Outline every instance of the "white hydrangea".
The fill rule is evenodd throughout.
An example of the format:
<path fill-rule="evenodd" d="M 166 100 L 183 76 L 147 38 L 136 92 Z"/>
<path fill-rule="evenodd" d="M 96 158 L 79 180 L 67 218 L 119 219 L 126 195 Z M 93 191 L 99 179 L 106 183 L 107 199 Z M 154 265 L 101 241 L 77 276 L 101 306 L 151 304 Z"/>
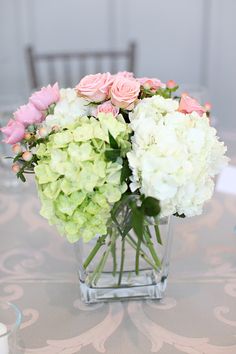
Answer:
<path fill-rule="evenodd" d="M 209 126 L 209 120 L 205 114 L 201 117 L 195 112 L 188 114 L 184 114 L 177 111 L 178 107 L 178 102 L 171 99 L 165 99 L 159 96 L 154 96 L 151 98 L 146 98 L 137 105 L 133 113 L 130 114 L 131 126 L 134 132 L 132 139 L 132 150 L 127 154 L 132 173 L 130 188 L 133 191 L 140 188 L 140 192 L 146 196 L 152 196 L 160 200 L 161 204 L 161 216 L 167 216 L 176 213 L 192 216 L 201 214 L 204 202 L 209 199 L 212 195 L 214 187 L 213 177 L 227 164 L 228 159 L 224 155 L 227 149 L 222 142 L 219 142 L 215 129 Z"/>
<path fill-rule="evenodd" d="M 67 126 L 69 124 L 74 122 L 78 117 L 87 116 L 90 114 L 91 109 L 88 101 L 83 98 L 79 97 L 74 89 L 66 88 L 68 89 L 60 89 L 60 99 L 57 103 L 55 107 L 53 115 L 48 115 L 44 123 L 46 127 L 50 128 L 56 125 L 63 127 Z"/>

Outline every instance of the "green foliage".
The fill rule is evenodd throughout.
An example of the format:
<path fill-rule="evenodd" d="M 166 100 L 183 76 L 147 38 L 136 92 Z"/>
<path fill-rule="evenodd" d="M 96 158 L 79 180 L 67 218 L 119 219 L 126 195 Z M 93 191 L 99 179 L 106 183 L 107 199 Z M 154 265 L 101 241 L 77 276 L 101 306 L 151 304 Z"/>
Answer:
<path fill-rule="evenodd" d="M 124 206 L 126 206 L 130 209 L 125 228 L 122 228 L 122 237 L 126 236 L 132 228 L 135 232 L 139 239 L 143 240 L 143 237 L 145 225 L 145 217 L 155 217 L 159 215 L 160 211 L 160 205 L 159 200 L 152 197 L 146 197 L 143 195 L 136 195 L 128 193 L 125 193 L 119 201 L 115 203 L 112 209 L 111 214 L 112 220 L 117 224 L 117 217 Z"/>
<path fill-rule="evenodd" d="M 150 216 L 157 216 L 160 212 L 161 208 L 160 207 L 159 199 L 158 201 L 156 198 L 151 197 L 147 197 L 143 200 L 141 208 L 143 209 L 145 215 Z"/>
<path fill-rule="evenodd" d="M 120 178 L 121 183 L 125 182 L 131 175 L 132 173 L 131 168 L 130 170 L 128 160 L 126 157 L 123 161 L 123 166 L 121 172 L 121 180 Z"/>
<path fill-rule="evenodd" d="M 141 99 L 158 95 L 162 96 L 164 98 L 171 98 L 173 93 L 180 87 L 178 85 L 173 88 L 159 88 L 154 92 L 150 89 L 146 89 L 143 87 L 141 87 L 140 97 L 139 98 Z"/>
<path fill-rule="evenodd" d="M 119 147 L 117 142 L 110 132 L 109 130 L 108 132 L 110 147 L 113 149 L 119 149 Z"/>
<path fill-rule="evenodd" d="M 120 149 L 107 149 L 105 152 L 105 156 L 108 161 L 110 161 L 115 162 L 120 155 Z"/>
<path fill-rule="evenodd" d="M 131 204 L 131 208 L 132 212 L 131 216 L 132 226 L 135 232 L 139 239 L 143 240 L 144 224 L 144 213 L 142 208 L 137 206 L 136 204 Z"/>

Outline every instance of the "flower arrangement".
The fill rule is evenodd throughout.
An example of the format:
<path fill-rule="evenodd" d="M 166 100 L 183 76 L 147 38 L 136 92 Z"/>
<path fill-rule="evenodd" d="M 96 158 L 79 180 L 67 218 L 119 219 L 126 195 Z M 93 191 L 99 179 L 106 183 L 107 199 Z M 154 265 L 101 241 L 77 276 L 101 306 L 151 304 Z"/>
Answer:
<path fill-rule="evenodd" d="M 6 126 L 1 129 L 5 136 L 5 142 L 12 145 L 12 149 L 15 154 L 12 169 L 21 180 L 25 182 L 27 173 L 34 173 L 40 199 L 42 204 L 41 213 L 51 224 L 56 225 L 60 233 L 73 243 L 82 238 L 85 243 L 97 236 L 98 240 L 84 265 L 87 266 L 105 242 L 111 223 L 121 224 L 117 212 L 122 204 L 129 207 L 128 220 L 116 237 L 127 238 L 136 250 L 135 266 L 137 275 L 139 271 L 139 256 L 149 259 L 142 251 L 142 244 L 147 244 L 154 266 L 160 265 L 146 226 L 148 218 L 167 217 L 171 215 L 188 217 L 201 214 L 204 202 L 212 196 L 214 185 L 214 176 L 227 164 L 226 148 L 216 135 L 216 130 L 210 126 L 209 103 L 204 107 L 184 92 L 180 97 L 174 96 L 179 86 L 171 80 L 165 84 L 155 78 L 135 78 L 133 74 L 128 72 L 120 72 L 115 75 L 105 73 L 85 76 L 75 88 L 59 89 L 58 84 L 50 85 L 33 94 L 26 105 L 20 107 Z M 135 232 L 136 240 L 129 239 L 129 233 L 132 228 Z M 155 235 L 160 238 L 157 226 Z"/>

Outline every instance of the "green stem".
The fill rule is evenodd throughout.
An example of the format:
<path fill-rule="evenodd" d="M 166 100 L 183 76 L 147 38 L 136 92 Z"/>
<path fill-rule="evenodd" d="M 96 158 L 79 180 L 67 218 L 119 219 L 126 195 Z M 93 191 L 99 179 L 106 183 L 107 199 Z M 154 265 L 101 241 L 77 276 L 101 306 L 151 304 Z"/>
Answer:
<path fill-rule="evenodd" d="M 150 265 L 156 270 L 157 270 L 160 264 L 160 262 L 156 255 L 156 259 L 157 258 L 159 262 L 153 264 L 149 258 L 142 249 L 143 248 L 139 248 L 141 249 L 141 255 L 149 265 Z M 119 223 L 118 223 L 116 218 L 114 217 L 113 216 L 113 221 L 114 221 L 116 225 L 118 230 L 122 237 L 123 237 L 123 234 L 121 229 L 120 228 Z M 137 243 L 128 232 L 127 235 L 131 241 L 136 246 L 132 246 L 136 249 L 137 249 Z M 155 262 L 155 259 L 154 260 Z"/>
<path fill-rule="evenodd" d="M 161 245 L 163 245 L 160 233 L 159 226 L 160 225 L 156 224 L 154 226 L 156 238 L 158 243 Z"/>
<path fill-rule="evenodd" d="M 112 232 L 112 228 L 110 229 L 111 241 L 111 252 L 113 260 L 113 271 L 112 273 L 114 277 L 116 274 L 117 269 L 117 265 L 116 248 L 116 237 L 115 232 Z"/>
<path fill-rule="evenodd" d="M 154 261 L 157 267 L 160 267 L 161 263 L 155 251 L 153 243 L 151 239 L 151 236 L 150 231 L 147 225 L 144 229 L 144 235 L 146 240 L 147 246 L 148 247 Z"/>
<path fill-rule="evenodd" d="M 125 251 L 125 238 L 122 239 L 121 254 L 120 268 L 118 282 L 118 287 L 121 283 L 123 274 L 124 267 Z"/>
<path fill-rule="evenodd" d="M 84 269 L 86 269 L 97 253 L 101 247 L 103 244 L 104 246 L 105 240 L 107 235 L 102 235 L 104 236 L 99 237 L 99 239 L 98 239 L 96 244 L 83 264 Z"/>
<path fill-rule="evenodd" d="M 120 226 L 115 216 L 114 215 L 112 219 L 114 223 L 115 223 L 118 230 L 123 240 L 124 236 L 122 230 L 120 227 Z"/>
<path fill-rule="evenodd" d="M 90 280 L 92 284 L 93 279 L 94 281 L 95 286 L 96 284 L 99 279 L 100 275 L 103 270 L 109 254 L 111 247 L 111 242 L 107 247 L 106 251 L 104 252 L 98 265 L 94 271 Z"/>
<path fill-rule="evenodd" d="M 147 254 L 143 251 L 142 247 L 140 247 L 140 255 L 146 262 L 148 264 L 154 269 L 157 270 L 158 268 L 149 258 Z M 135 249 L 137 249 L 137 242 L 133 239 L 131 235 L 127 234 L 126 241 L 127 239 L 127 241 L 130 245 L 132 247 Z"/>
<path fill-rule="evenodd" d="M 137 276 L 139 273 L 139 260 L 140 252 L 141 242 L 141 238 L 138 238 L 138 240 L 136 250 L 135 266 L 135 272 Z"/>

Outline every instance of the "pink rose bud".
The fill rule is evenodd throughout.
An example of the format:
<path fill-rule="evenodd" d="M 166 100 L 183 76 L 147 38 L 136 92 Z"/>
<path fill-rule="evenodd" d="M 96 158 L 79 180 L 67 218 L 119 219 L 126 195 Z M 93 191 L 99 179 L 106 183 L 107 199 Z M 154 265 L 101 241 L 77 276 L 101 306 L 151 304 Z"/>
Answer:
<path fill-rule="evenodd" d="M 176 87 L 177 86 L 178 86 L 176 82 L 173 80 L 169 80 L 168 82 L 167 80 L 166 86 L 168 89 L 172 89 Z"/>
<path fill-rule="evenodd" d="M 111 94 L 111 103 L 117 107 L 129 110 L 132 110 L 134 107 L 134 105 L 138 98 L 138 96 L 140 92 L 140 84 L 138 81 L 120 76 L 117 76 L 111 88 L 110 94 Z"/>
<path fill-rule="evenodd" d="M 94 115 L 96 118 L 100 112 L 101 113 L 111 114 L 115 117 L 117 116 L 119 112 L 119 108 L 116 107 L 112 105 L 111 101 L 106 101 L 100 105 L 99 104 L 95 110 Z"/>
<path fill-rule="evenodd" d="M 53 86 L 49 85 L 46 87 L 41 88 L 41 90 L 36 92 L 32 94 L 29 100 L 38 110 L 43 111 L 47 109 L 50 105 L 59 101 L 60 97 L 60 95 L 58 83 L 55 83 Z"/>
<path fill-rule="evenodd" d="M 18 154 L 22 152 L 22 148 L 20 144 L 14 144 L 12 147 L 12 151 L 16 154 Z"/>
<path fill-rule="evenodd" d="M 20 167 L 19 164 L 15 163 L 12 165 L 12 170 L 14 173 L 18 173 L 20 171 Z"/>
<path fill-rule="evenodd" d="M 30 140 L 32 136 L 32 134 L 28 132 L 27 131 L 24 135 L 24 139 L 26 140 Z"/>
<path fill-rule="evenodd" d="M 164 88 L 167 86 L 158 79 L 154 78 L 142 77 L 144 78 L 137 78 L 137 80 L 144 88 L 149 90 L 156 91 L 160 88 Z"/>
<path fill-rule="evenodd" d="M 107 99 L 109 95 L 109 91 L 111 86 L 114 79 L 111 74 L 108 72 L 103 74 L 99 73 L 94 75 L 88 75 L 83 78 L 82 79 L 76 87 L 76 88 L 78 95 L 83 97 L 87 99 L 92 102 L 99 102 L 103 101 Z"/>
<path fill-rule="evenodd" d="M 1 128 L 2 133 L 6 135 L 6 137 L 3 141 L 6 143 L 11 144 L 15 144 L 21 141 L 24 137 L 25 132 L 25 128 L 23 124 L 19 122 L 14 120 L 15 119 L 10 119 L 6 127 Z"/>
<path fill-rule="evenodd" d="M 210 102 L 206 102 L 204 106 L 205 110 L 208 112 L 210 112 L 212 108 L 212 104 Z"/>
<path fill-rule="evenodd" d="M 22 156 L 23 160 L 24 160 L 28 162 L 29 160 L 30 162 L 33 156 L 31 152 L 29 151 L 25 151 Z"/>
<path fill-rule="evenodd" d="M 21 123 L 26 127 L 32 124 L 39 123 L 44 119 L 43 114 L 31 103 L 26 104 L 28 105 L 24 105 L 19 108 L 14 114 L 14 116 L 15 120 Z"/>
<path fill-rule="evenodd" d="M 45 138 L 48 134 L 48 132 L 46 128 L 45 127 L 41 127 L 38 132 L 38 133 L 41 138 Z"/>
<path fill-rule="evenodd" d="M 201 116 L 205 113 L 205 109 L 200 105 L 198 101 L 192 98 L 185 93 L 183 93 L 180 100 L 179 107 L 178 111 L 187 114 L 189 114 L 195 111 L 196 112 Z"/>

